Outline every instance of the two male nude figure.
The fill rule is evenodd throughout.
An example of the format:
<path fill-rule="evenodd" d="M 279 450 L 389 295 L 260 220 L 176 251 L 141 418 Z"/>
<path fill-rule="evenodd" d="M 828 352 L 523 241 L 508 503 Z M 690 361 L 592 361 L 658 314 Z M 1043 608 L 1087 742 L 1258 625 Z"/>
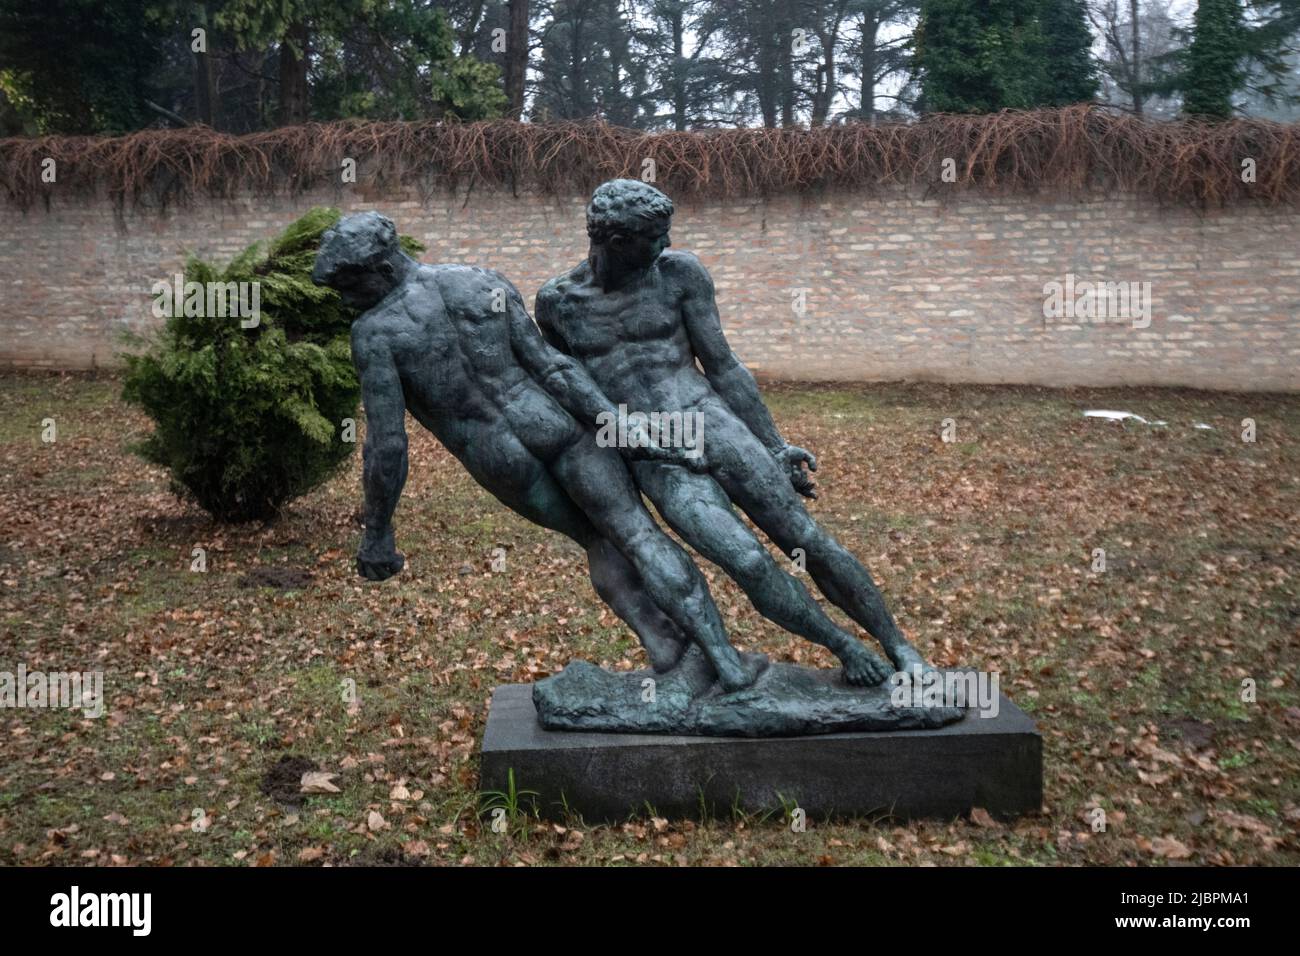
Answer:
<path fill-rule="evenodd" d="M 806 513 L 799 495 L 816 496 L 803 464 L 816 468 L 812 454 L 783 442 L 749 374 L 722 336 L 709 275 L 692 255 L 667 251 L 672 204 L 660 191 L 638 181 L 618 180 L 598 188 L 588 209 L 589 257 L 538 292 L 535 326 L 514 287 L 496 272 L 468 267 L 420 265 L 401 252 L 392 223 L 372 212 L 344 219 L 323 238 L 313 279 L 336 289 L 349 304 L 367 311 L 353 325 L 352 345 L 367 415 L 364 474 L 366 529 L 358 556 L 359 571 L 371 579 L 384 579 L 402 569 L 390 522 L 406 475 L 405 410 L 431 430 L 482 486 L 529 520 L 567 535 L 586 549 L 595 590 L 637 634 L 657 672 L 672 669 L 691 642 L 700 647 L 728 692 L 751 684 L 767 661 L 758 655 L 741 656 L 731 647 L 703 577 L 687 554 L 662 532 L 640 500 L 644 492 L 675 532 L 739 583 L 759 612 L 781 626 L 833 650 L 852 684 L 871 685 L 924 662 L 901 634 L 865 568 Z M 703 457 L 646 443 L 620 451 L 598 446 L 591 428 L 619 404 L 638 412 L 703 416 Z M 802 548 L 810 575 L 824 595 L 882 643 L 892 667 L 828 617 L 800 582 L 775 561 L 731 506 L 735 503 L 787 554 Z"/>

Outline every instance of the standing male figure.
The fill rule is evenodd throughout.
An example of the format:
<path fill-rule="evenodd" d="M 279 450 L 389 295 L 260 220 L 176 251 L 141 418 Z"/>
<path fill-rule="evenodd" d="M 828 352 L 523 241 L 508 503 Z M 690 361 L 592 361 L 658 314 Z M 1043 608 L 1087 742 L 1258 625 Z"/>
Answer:
<path fill-rule="evenodd" d="M 593 432 L 581 424 L 616 412 L 577 362 L 546 345 L 516 290 L 499 272 L 460 265 L 423 265 L 402 252 L 393 222 L 374 212 L 346 217 L 324 234 L 314 267 L 313 282 L 334 288 L 346 303 L 365 312 L 352 324 L 352 352 L 368 422 L 364 450 L 365 531 L 357 559 L 361 574 L 380 581 L 401 571 L 405 559 L 396 549 L 392 518 L 407 475 L 406 411 L 433 433 L 483 487 L 527 519 L 571 537 L 586 549 L 593 583 L 600 596 L 636 631 L 657 671 L 675 666 L 689 639 L 698 643 L 727 692 L 749 686 L 767 662 L 757 654 L 742 659 L 730 643 L 704 577 L 686 552 L 662 531 L 645 507 L 618 450 L 598 446 Z M 677 460 L 679 455 L 654 445 L 641 445 L 628 453 Z"/>
<path fill-rule="evenodd" d="M 638 484 L 676 533 L 737 581 L 759 612 L 784 628 L 829 648 L 842 661 L 847 679 L 858 684 L 880 683 L 891 669 L 856 638 L 834 624 L 800 582 L 781 568 L 731 507 L 736 504 L 788 555 L 802 548 L 808 572 L 824 595 L 880 641 L 897 670 L 908 671 L 925 663 L 899 630 L 866 568 L 808 515 L 798 495 L 816 496 L 803 464 L 815 471 L 815 457 L 783 440 L 760 397 L 754 378 L 732 352 L 722 332 L 710 276 L 693 254 L 668 251 L 673 202 L 656 188 L 636 180 L 614 180 L 596 189 L 587 211 L 589 254 L 585 261 L 539 290 L 535 312 L 542 333 L 553 346 L 579 360 L 609 399 L 641 414 L 701 413 L 708 474 L 695 473 L 676 463 L 642 461 L 631 463 Z"/>

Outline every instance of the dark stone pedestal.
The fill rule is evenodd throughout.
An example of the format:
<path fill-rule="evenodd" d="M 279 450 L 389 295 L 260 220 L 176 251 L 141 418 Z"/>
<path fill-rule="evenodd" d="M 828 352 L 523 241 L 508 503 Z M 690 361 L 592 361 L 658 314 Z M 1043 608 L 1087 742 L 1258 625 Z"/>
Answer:
<path fill-rule="evenodd" d="M 711 814 L 725 814 L 735 804 L 750 812 L 797 805 L 811 817 L 886 815 L 901 818 L 924 817 L 953 818 L 979 806 L 1004 819 L 1040 809 L 1042 798 L 1042 740 L 1032 720 L 1002 695 L 997 717 L 981 717 L 974 710 L 955 723 L 934 729 L 841 733 L 802 737 L 748 738 L 548 731 L 539 726 L 530 685 L 502 685 L 495 688 L 483 741 L 481 789 L 506 791 L 508 770 L 513 769 L 517 789 L 536 791 L 538 808 L 545 817 L 560 817 L 565 805 L 589 822 L 618 821 L 650 809 L 667 818 L 698 817 L 705 806 Z"/>

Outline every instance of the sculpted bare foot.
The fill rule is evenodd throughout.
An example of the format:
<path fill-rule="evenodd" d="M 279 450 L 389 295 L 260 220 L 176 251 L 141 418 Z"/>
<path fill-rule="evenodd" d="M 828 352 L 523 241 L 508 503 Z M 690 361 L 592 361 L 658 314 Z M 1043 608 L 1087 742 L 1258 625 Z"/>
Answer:
<path fill-rule="evenodd" d="M 896 671 L 912 674 L 919 668 L 922 673 L 933 669 L 912 645 L 906 642 L 901 642 L 887 650 Z"/>
<path fill-rule="evenodd" d="M 844 651 L 838 655 L 843 665 L 843 673 L 848 683 L 855 686 L 875 686 L 886 680 L 893 672 L 893 667 L 860 642 L 855 641 L 845 647 Z"/>
<path fill-rule="evenodd" d="M 724 691 L 728 693 L 744 689 L 752 685 L 769 665 L 769 659 L 762 654 L 742 655 L 736 654 L 734 660 L 727 660 L 722 667 L 714 666 L 718 673 L 718 681 Z"/>

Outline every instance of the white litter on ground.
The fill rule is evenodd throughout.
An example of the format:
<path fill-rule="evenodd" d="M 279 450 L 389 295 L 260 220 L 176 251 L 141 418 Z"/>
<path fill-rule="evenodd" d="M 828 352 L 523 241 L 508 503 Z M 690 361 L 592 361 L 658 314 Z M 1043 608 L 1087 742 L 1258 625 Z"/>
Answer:
<path fill-rule="evenodd" d="M 1100 418 L 1113 421 L 1122 422 L 1130 419 L 1149 426 L 1164 426 L 1168 423 L 1164 421 L 1149 421 L 1141 416 L 1125 411 L 1101 410 L 1087 410 L 1083 412 L 1084 417 Z"/>

